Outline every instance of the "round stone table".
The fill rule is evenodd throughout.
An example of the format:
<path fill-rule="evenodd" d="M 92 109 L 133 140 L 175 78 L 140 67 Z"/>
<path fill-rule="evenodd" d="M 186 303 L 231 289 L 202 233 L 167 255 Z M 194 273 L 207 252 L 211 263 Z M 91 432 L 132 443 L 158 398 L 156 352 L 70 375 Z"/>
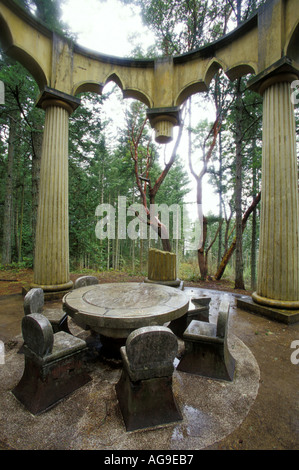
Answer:
<path fill-rule="evenodd" d="M 178 289 L 158 284 L 138 283 L 114 283 L 93 285 L 75 289 L 63 297 L 63 308 L 77 325 L 85 329 L 90 329 L 104 337 L 117 340 L 125 340 L 132 331 L 140 327 L 163 324 L 179 318 L 186 314 L 188 310 L 189 300 L 185 293 Z"/>

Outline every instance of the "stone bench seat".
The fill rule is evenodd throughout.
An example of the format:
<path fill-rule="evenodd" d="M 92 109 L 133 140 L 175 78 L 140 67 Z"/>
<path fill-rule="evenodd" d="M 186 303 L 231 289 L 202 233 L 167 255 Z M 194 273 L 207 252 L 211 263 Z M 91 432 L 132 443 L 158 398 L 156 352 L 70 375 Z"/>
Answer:
<path fill-rule="evenodd" d="M 216 336 L 217 332 L 217 325 L 212 323 L 200 322 L 193 319 L 188 326 L 184 333 L 184 340 L 197 341 L 202 341 L 223 342 L 222 338 L 219 338 Z"/>
<path fill-rule="evenodd" d="M 66 355 L 70 356 L 85 348 L 86 348 L 86 342 L 78 338 L 63 331 L 60 331 L 54 335 L 54 340 L 52 349 L 51 353 L 48 354 L 42 357 L 37 354 L 26 345 L 26 343 L 24 344 L 23 349 L 27 356 L 32 358 L 41 364 L 47 364 L 58 360 L 66 356 Z"/>

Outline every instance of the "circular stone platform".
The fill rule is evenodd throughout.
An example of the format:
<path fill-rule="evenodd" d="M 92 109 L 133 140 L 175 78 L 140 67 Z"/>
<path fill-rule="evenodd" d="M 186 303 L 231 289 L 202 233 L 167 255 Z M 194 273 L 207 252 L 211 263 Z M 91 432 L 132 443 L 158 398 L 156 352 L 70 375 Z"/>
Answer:
<path fill-rule="evenodd" d="M 230 351 L 236 360 L 234 382 L 219 381 L 175 371 L 173 377 L 173 391 L 183 416 L 182 421 L 153 429 L 131 432 L 126 432 L 116 396 L 115 387 L 121 373 L 121 369 L 114 369 L 98 361 L 92 361 L 88 365 L 92 381 L 68 396 L 50 410 L 40 416 L 33 416 L 15 398 L 11 391 L 21 378 L 24 364 L 24 355 L 18 353 L 22 344 L 22 337 L 15 338 L 15 343 L 11 351 L 6 351 L 5 364 L 0 366 L 0 415 L 1 445 L 20 450 L 90 450 L 198 450 L 203 449 L 219 441 L 231 433 L 243 422 L 255 400 L 258 392 L 260 373 L 258 365 L 252 353 L 238 337 L 230 335 L 228 339 Z"/>

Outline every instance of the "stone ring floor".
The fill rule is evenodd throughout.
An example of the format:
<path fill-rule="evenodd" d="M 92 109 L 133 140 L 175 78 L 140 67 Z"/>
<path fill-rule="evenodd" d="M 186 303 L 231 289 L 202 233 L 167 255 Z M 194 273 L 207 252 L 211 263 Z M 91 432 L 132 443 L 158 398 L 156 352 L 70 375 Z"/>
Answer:
<path fill-rule="evenodd" d="M 23 343 L 20 334 L 20 323 L 23 316 L 22 295 L 0 297 L 1 338 L 5 343 L 5 364 L 0 365 L 0 450 L 37 449 L 65 450 L 72 449 L 101 449 L 104 455 L 118 455 L 117 451 L 130 455 L 129 451 L 136 449 L 137 455 L 143 455 L 139 452 L 183 452 L 188 449 L 229 450 L 299 450 L 299 416 L 298 395 L 299 385 L 298 364 L 293 364 L 290 359 L 293 352 L 290 345 L 299 338 L 299 324 L 286 325 L 242 310 L 236 306 L 236 299 L 240 295 L 229 293 L 231 307 L 229 323 L 229 343 L 232 353 L 237 360 L 234 383 L 192 376 L 178 371 L 174 373 L 174 390 L 184 417 L 182 421 L 164 427 L 127 433 L 118 406 L 114 389 L 121 371 L 97 360 L 88 363 L 93 381 L 63 400 L 48 412 L 36 417 L 30 414 L 15 398 L 11 392 L 22 374 L 24 357 L 18 352 Z M 215 323 L 222 295 L 227 293 L 188 286 L 185 291 L 190 297 L 205 295 L 211 297 L 210 310 L 210 322 Z M 70 323 L 70 331 L 81 336 L 82 332 L 73 330 Z M 50 306 L 59 308 L 59 303 Z"/>
<path fill-rule="evenodd" d="M 0 370 L 1 377 L 0 396 L 1 407 L 5 410 L 6 420 L 0 419 L 1 439 L 13 449 L 24 450 L 136 450 L 197 450 L 205 448 L 229 434 L 243 421 L 253 404 L 258 392 L 260 375 L 258 364 L 250 351 L 240 339 L 233 335 L 229 337 L 229 347 L 236 360 L 235 378 L 233 382 L 219 381 L 175 371 L 173 378 L 173 391 L 183 416 L 183 421 L 155 428 L 130 432 L 126 432 L 118 404 L 114 387 L 120 377 L 121 369 L 116 369 L 97 361 L 90 364 L 90 372 L 93 380 L 64 399 L 50 410 L 38 416 L 33 416 L 17 400 L 11 391 L 22 375 L 24 355 L 18 352 L 22 344 L 22 336 L 17 337 L 15 347 L 7 353 L 5 364 Z"/>

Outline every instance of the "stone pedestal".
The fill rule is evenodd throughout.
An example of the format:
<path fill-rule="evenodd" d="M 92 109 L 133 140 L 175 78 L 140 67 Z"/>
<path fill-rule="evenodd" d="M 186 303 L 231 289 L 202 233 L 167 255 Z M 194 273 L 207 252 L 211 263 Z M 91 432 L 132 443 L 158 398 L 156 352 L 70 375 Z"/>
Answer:
<path fill-rule="evenodd" d="M 39 203 L 37 221 L 34 269 L 34 283 L 31 287 L 40 287 L 46 292 L 64 291 L 71 288 L 73 284 L 69 276 L 69 245 L 68 200 L 68 142 L 69 114 L 78 106 L 79 101 L 74 98 L 47 88 L 40 98 L 38 105 L 46 111 L 41 162 L 40 182 Z"/>
<path fill-rule="evenodd" d="M 263 95 L 263 135 L 262 180 L 261 215 L 257 289 L 252 296 L 254 302 L 276 309 L 299 310 L 299 212 L 298 189 L 298 176 L 294 111 L 291 99 L 291 82 L 298 78 L 286 60 L 272 67 L 270 72 L 254 80 L 252 87 L 256 91 Z"/>
<path fill-rule="evenodd" d="M 181 281 L 177 277 L 176 258 L 176 254 L 169 252 L 162 251 L 157 249 L 150 249 L 148 256 L 148 278 L 144 281 L 163 284 L 175 287 L 179 286 Z"/>

